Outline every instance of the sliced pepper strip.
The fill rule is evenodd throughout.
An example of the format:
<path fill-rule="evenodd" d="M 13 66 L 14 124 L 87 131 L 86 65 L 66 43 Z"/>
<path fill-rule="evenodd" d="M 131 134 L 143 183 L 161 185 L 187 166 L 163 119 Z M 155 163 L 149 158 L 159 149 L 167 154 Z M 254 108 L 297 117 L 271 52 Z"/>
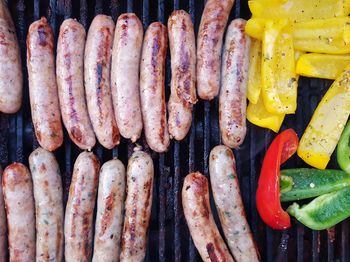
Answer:
<path fill-rule="evenodd" d="M 280 199 L 280 166 L 295 153 L 298 145 L 298 139 L 297 135 L 293 129 L 287 129 L 278 135 L 273 141 L 267 151 L 264 158 L 258 184 L 256 195 L 256 202 L 258 211 L 262 219 L 266 224 L 274 229 L 278 229 L 280 230 L 289 228 L 291 225 L 290 218 L 287 212 L 282 209 Z"/>
<path fill-rule="evenodd" d="M 300 141 L 298 149 L 298 154 L 305 162 L 314 167 L 320 169 L 325 169 L 336 146 L 350 114 L 350 65 L 345 68 L 343 72 L 333 83 L 318 105 Z"/>
<path fill-rule="evenodd" d="M 247 98 L 251 103 L 256 104 L 258 101 L 260 95 L 261 87 L 261 60 L 262 50 L 261 41 L 254 39 L 251 40 L 249 67 L 248 76 Z"/>

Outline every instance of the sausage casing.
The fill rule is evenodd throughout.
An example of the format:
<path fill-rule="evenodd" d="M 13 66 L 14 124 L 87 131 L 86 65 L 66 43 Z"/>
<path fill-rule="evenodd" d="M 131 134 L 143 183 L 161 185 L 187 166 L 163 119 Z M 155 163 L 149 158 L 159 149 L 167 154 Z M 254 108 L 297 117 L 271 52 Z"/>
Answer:
<path fill-rule="evenodd" d="M 220 145 L 211 150 L 209 161 L 210 178 L 212 190 L 216 206 L 224 233 L 229 247 L 236 261 L 246 261 L 248 262 L 259 261 L 259 255 L 252 236 L 249 225 L 246 219 L 244 207 L 241 197 L 236 170 L 236 164 L 233 153 L 227 146 Z"/>
<path fill-rule="evenodd" d="M 32 118 L 36 136 L 39 143 L 45 150 L 53 151 L 59 147 L 63 141 L 63 135 L 57 89 L 55 69 L 54 52 L 54 39 L 52 30 L 46 19 L 43 17 L 30 25 L 27 39 L 27 63 L 29 83 L 29 90 Z"/>
<path fill-rule="evenodd" d="M 246 128 L 247 86 L 249 61 L 250 39 L 245 33 L 245 25 L 246 21 L 242 19 L 235 19 L 230 24 L 227 31 L 224 45 L 222 63 L 222 76 L 220 93 L 219 98 L 219 124 L 223 143 L 232 148 L 238 148 L 243 142 L 246 135 L 247 126 Z"/>
<path fill-rule="evenodd" d="M 226 245 L 220 234 L 213 218 L 209 202 L 209 191 L 207 178 L 197 171 L 188 175 L 185 178 L 182 190 L 182 201 L 185 217 L 194 243 L 203 261 L 234 261 L 230 254 Z"/>
<path fill-rule="evenodd" d="M 88 113 L 85 97 L 84 82 L 84 52 L 86 32 L 83 26 L 75 20 L 71 19 L 66 19 L 61 25 L 58 39 L 56 63 L 57 67 L 56 70 L 59 100 L 63 122 L 71 139 L 76 145 L 82 149 L 86 149 L 90 150 L 95 145 L 96 141 L 95 136 Z"/>
<path fill-rule="evenodd" d="M 136 262 L 144 260 L 146 254 L 147 240 L 147 234 L 151 212 L 153 187 L 154 171 L 153 162 L 150 156 L 146 152 L 138 151 L 133 154 L 129 160 L 127 170 L 127 195 L 125 203 L 125 214 L 122 238 L 122 250 L 121 252 L 120 261 Z"/>
<path fill-rule="evenodd" d="M 86 261 L 90 261 L 92 253 L 93 214 L 95 203 L 98 182 L 99 166 L 99 162 L 96 156 L 90 152 L 82 152 L 78 157 L 74 165 L 72 180 L 69 191 L 69 195 L 66 208 L 64 231 L 65 239 L 65 259 L 67 262 Z"/>
<path fill-rule="evenodd" d="M 152 150 L 160 153 L 166 151 L 169 145 L 170 141 L 168 130 L 166 115 L 165 90 L 165 62 L 167 46 L 167 31 L 165 26 L 159 22 L 153 22 L 148 28 L 145 34 L 143 45 L 142 54 L 140 73 L 140 88 L 141 106 L 145 136 L 148 144 Z"/>
<path fill-rule="evenodd" d="M 84 79 L 88 111 L 93 128 L 97 138 L 101 145 L 108 149 L 112 148 L 120 142 L 119 131 L 116 122 L 113 109 L 110 80 L 111 56 L 115 25 L 111 17 L 104 15 L 98 15 L 93 19 L 88 32 L 85 50 L 84 75 Z"/>
<path fill-rule="evenodd" d="M 33 190 L 31 175 L 27 167 L 20 163 L 13 163 L 7 167 L 4 171 L 2 180 L 4 199 L 6 211 L 8 227 L 8 238 L 10 262 L 23 261 L 31 262 L 35 260 L 35 245 L 36 241 L 35 237 L 35 222 Z"/>
<path fill-rule="evenodd" d="M 7 223 L 6 219 L 5 206 L 3 197 L 2 182 L 1 184 L 2 178 L 2 169 L 0 166 L 0 262 L 6 262 L 7 256 Z"/>
<path fill-rule="evenodd" d="M 121 161 L 117 159 L 113 159 L 103 164 L 100 171 L 97 204 L 97 211 L 95 227 L 94 249 L 93 262 L 119 261 L 120 249 L 120 244 L 124 214 L 125 186 L 125 168 Z"/>
<path fill-rule="evenodd" d="M 0 0 L 0 111 L 4 113 L 15 113 L 20 109 L 22 101 L 23 80 L 22 75 L 21 60 L 20 51 L 16 34 L 16 30 L 9 11 L 6 4 L 5 0 Z"/>
<path fill-rule="evenodd" d="M 206 100 L 211 100 L 219 93 L 220 79 L 221 53 L 223 37 L 228 18 L 234 2 L 234 0 L 207 0 L 202 16 L 197 39 L 197 88 L 199 97 Z"/>
<path fill-rule="evenodd" d="M 132 13 L 126 13 L 121 15 L 120 15 L 117 21 L 114 39 L 112 57 L 112 65 L 111 80 L 113 103 L 116 120 L 121 135 L 135 143 L 141 135 L 143 125 L 141 113 L 139 79 L 140 60 L 142 47 L 143 33 L 142 23 L 136 15 Z"/>
<path fill-rule="evenodd" d="M 63 200 L 63 195 L 60 169 L 53 153 L 45 150 L 39 147 L 29 155 L 29 165 L 32 176 L 35 204 L 36 226 L 36 262 L 43 261 L 44 262 L 55 261 L 63 261 L 63 225 L 64 221 Z"/>
<path fill-rule="evenodd" d="M 168 123 L 170 136 L 175 138 L 177 140 L 182 140 L 187 134 L 190 128 L 192 120 L 192 105 L 196 103 L 197 99 L 195 86 L 196 78 L 196 53 L 194 27 L 189 14 L 183 10 L 175 10 L 168 19 L 168 27 L 169 41 L 171 56 L 171 69 L 172 73 L 171 84 L 171 95 L 168 103 L 169 119 Z"/>

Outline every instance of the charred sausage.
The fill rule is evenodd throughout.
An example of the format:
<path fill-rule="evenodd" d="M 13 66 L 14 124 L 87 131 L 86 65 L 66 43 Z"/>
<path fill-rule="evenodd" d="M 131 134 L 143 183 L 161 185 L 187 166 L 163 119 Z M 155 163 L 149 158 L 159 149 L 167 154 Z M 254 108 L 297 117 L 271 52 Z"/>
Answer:
<path fill-rule="evenodd" d="M 7 256 L 7 224 L 5 210 L 5 206 L 3 198 L 2 182 L 1 184 L 2 178 L 2 169 L 0 166 L 0 262 L 6 262 Z"/>
<path fill-rule="evenodd" d="M 121 161 L 116 158 L 105 163 L 101 168 L 99 179 L 98 197 L 97 204 L 97 211 L 95 227 L 94 249 L 93 262 L 119 261 L 120 249 L 120 244 L 122 229 L 124 214 L 125 186 L 125 168 Z"/>
<path fill-rule="evenodd" d="M 57 67 L 56 70 L 59 100 L 63 122 L 71 139 L 76 145 L 82 149 L 86 149 L 91 150 L 94 146 L 96 142 L 95 136 L 88 113 L 85 99 L 84 80 L 84 70 L 83 65 L 85 41 L 86 33 L 84 28 L 78 21 L 71 19 L 67 19 L 61 25 L 58 39 L 56 63 Z"/>
<path fill-rule="evenodd" d="M 61 176 L 59 167 L 54 154 L 39 147 L 29 155 L 29 165 L 32 176 L 35 204 L 36 226 L 36 261 L 41 261 L 45 262 L 54 261 L 63 261 L 63 224 L 64 220 L 63 207 L 63 197 Z"/>
<path fill-rule="evenodd" d="M 140 74 L 140 86 L 141 106 L 145 135 L 147 142 L 151 149 L 159 153 L 167 151 L 170 141 L 168 130 L 166 115 L 165 92 L 165 62 L 167 46 L 167 34 L 166 27 L 159 22 L 153 22 L 148 28 L 145 34 L 143 45 L 142 54 Z"/>
<path fill-rule="evenodd" d="M 120 140 L 119 132 L 114 115 L 111 92 L 110 79 L 111 56 L 115 25 L 111 17 L 104 15 L 98 15 L 93 19 L 88 32 L 85 50 L 84 79 L 87 103 L 88 110 L 94 131 L 98 140 L 105 148 L 110 149 L 119 144 Z"/>
<path fill-rule="evenodd" d="M 42 17 L 41 19 L 35 22 L 30 25 L 27 40 L 27 63 L 29 83 L 29 90 L 32 118 L 36 136 L 39 143 L 45 150 L 53 151 L 59 147 L 63 141 L 63 134 L 61 121 L 56 80 L 54 57 L 54 39 L 52 30 L 45 17 Z"/>
<path fill-rule="evenodd" d="M 197 88 L 199 97 L 205 100 L 211 100 L 218 95 L 220 83 L 221 52 L 223 36 L 230 12 L 234 3 L 234 0 L 207 0 L 202 16 L 199 29 L 197 41 Z"/>
<path fill-rule="evenodd" d="M 139 75 L 140 61 L 143 36 L 143 29 L 142 24 L 138 17 L 132 13 L 127 13 L 119 16 L 117 21 L 114 39 L 112 57 L 112 68 L 111 79 L 113 103 L 116 120 L 121 135 L 135 143 L 141 135 L 143 125 L 142 121 L 140 100 Z"/>
<path fill-rule="evenodd" d="M 65 259 L 67 262 L 86 261 L 90 261 L 92 253 L 93 214 L 95 203 L 98 182 L 99 162 L 96 156 L 90 152 L 83 152 L 78 157 L 74 165 L 71 186 L 70 184 L 69 195 L 66 208 L 64 231 L 65 239 Z"/>
<path fill-rule="evenodd" d="M 4 171 L 2 180 L 4 199 L 6 211 L 8 227 L 8 237 L 10 262 L 21 261 L 31 262 L 35 260 L 35 245 L 36 241 L 35 237 L 35 222 L 33 190 L 31 175 L 27 167 L 20 163 L 13 163 L 7 167 Z"/>
<path fill-rule="evenodd" d="M 246 21 L 242 19 L 235 19 L 230 24 L 227 31 L 225 41 L 223 52 L 222 69 L 222 81 L 219 98 L 219 124 L 223 143 L 232 148 L 238 148 L 243 142 L 246 135 L 246 129 L 247 85 L 249 61 L 250 38 L 245 33 L 245 25 Z"/>
<path fill-rule="evenodd" d="M 122 238 L 122 250 L 121 252 L 120 261 L 136 262 L 143 261 L 146 255 L 147 239 L 147 234 L 151 212 L 153 187 L 154 171 L 153 163 L 151 157 L 143 151 L 136 151 L 129 160 L 127 170 L 127 195 L 125 203 L 125 214 Z"/>
<path fill-rule="evenodd" d="M 197 171 L 188 175 L 185 178 L 182 190 L 182 201 L 185 217 L 194 243 L 203 261 L 234 261 L 230 254 L 226 245 L 220 234 L 213 218 L 209 202 L 209 195 L 208 182 L 207 178 Z"/>

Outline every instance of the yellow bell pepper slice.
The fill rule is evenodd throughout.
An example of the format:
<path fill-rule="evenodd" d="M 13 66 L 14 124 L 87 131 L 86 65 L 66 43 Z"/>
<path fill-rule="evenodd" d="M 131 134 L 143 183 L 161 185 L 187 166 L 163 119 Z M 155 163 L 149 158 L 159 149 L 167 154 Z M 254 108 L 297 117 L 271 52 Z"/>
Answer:
<path fill-rule="evenodd" d="M 285 0 L 281 1 L 261 0 L 252 0 L 248 2 L 250 10 L 254 17 L 262 18 L 277 19 L 283 19 L 287 18 L 294 22 L 300 22 L 312 20 L 317 19 L 322 19 L 336 17 L 342 17 L 347 16 L 350 12 L 350 0 Z"/>
<path fill-rule="evenodd" d="M 322 99 L 315 111 L 310 122 L 305 131 L 300 141 L 297 153 L 308 164 L 316 168 L 325 169 L 336 146 L 350 114 L 350 66 L 347 66 L 343 72 L 334 82 Z"/>
<path fill-rule="evenodd" d="M 259 18 L 251 18 L 246 22 L 245 29 L 245 33 L 252 37 L 253 38 L 257 39 L 262 40 L 262 38 L 266 21 L 267 21 L 267 19 Z"/>
<path fill-rule="evenodd" d="M 296 73 L 303 76 L 319 78 L 328 79 L 336 79 L 343 71 L 346 66 L 350 64 L 350 55 L 335 55 L 312 53 L 308 53 L 310 54 L 305 54 L 300 57 L 297 62 L 296 69 Z"/>
<path fill-rule="evenodd" d="M 295 113 L 297 102 L 297 79 L 295 71 L 295 59 L 294 54 L 293 41 L 288 24 L 288 20 L 275 20 L 277 21 L 268 20 L 265 25 L 265 30 L 262 45 L 262 61 L 261 68 L 262 90 L 261 90 L 264 103 L 268 112 L 275 114 L 290 114 Z"/>
<path fill-rule="evenodd" d="M 247 118 L 251 123 L 260 127 L 267 128 L 273 130 L 274 132 L 278 133 L 281 126 L 283 122 L 285 115 L 283 114 L 273 114 L 268 112 L 265 107 L 263 101 L 261 97 L 260 96 L 256 104 L 249 102 L 247 109 Z"/>
<path fill-rule="evenodd" d="M 261 41 L 254 39 L 251 40 L 250 55 L 248 75 L 247 97 L 251 103 L 256 104 L 258 101 L 260 95 L 261 87 L 261 62 L 262 48 Z"/>

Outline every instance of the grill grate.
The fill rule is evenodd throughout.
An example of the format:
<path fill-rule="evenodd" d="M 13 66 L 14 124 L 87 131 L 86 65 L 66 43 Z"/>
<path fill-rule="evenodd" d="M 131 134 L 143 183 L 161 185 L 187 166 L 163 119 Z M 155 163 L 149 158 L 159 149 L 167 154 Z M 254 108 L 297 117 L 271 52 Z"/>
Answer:
<path fill-rule="evenodd" d="M 186 139 L 181 142 L 172 142 L 168 153 L 159 155 L 152 153 L 156 169 L 151 222 L 149 236 L 149 242 L 146 261 L 198 261 L 199 256 L 189 235 L 182 209 L 181 198 L 181 191 L 183 179 L 188 172 L 198 170 L 208 176 L 208 159 L 211 148 L 221 142 L 218 123 L 218 103 L 217 99 L 212 102 L 199 101 L 194 110 L 192 127 Z M 28 165 L 28 157 L 32 150 L 38 146 L 31 124 L 26 63 L 26 34 L 30 23 L 45 15 L 49 20 L 57 38 L 59 27 L 63 19 L 71 17 L 78 19 L 87 30 L 94 15 L 102 13 L 110 15 L 115 19 L 123 12 L 135 12 L 141 19 L 145 28 L 153 21 L 167 22 L 167 18 L 173 9 L 184 9 L 190 13 L 197 33 L 205 0 L 198 1 L 194 0 L 109 0 L 76 1 L 70 0 L 8 0 L 11 12 L 16 24 L 21 53 L 24 76 L 24 103 L 21 110 L 15 115 L 0 115 L 0 163 L 4 166 L 14 161 L 22 162 Z M 259 172 L 264 153 L 274 136 L 272 132 L 264 130 L 248 124 L 248 131 L 245 143 L 239 150 L 235 151 L 239 179 L 248 220 L 264 261 L 284 261 L 288 260 L 297 261 L 349 261 L 349 219 L 329 231 L 318 232 L 309 230 L 293 219 L 293 228 L 284 232 L 274 231 L 264 225 L 257 214 L 255 202 L 255 194 Z M 286 118 L 283 128 L 294 127 L 300 137 L 318 102 L 331 82 L 312 79 L 300 78 L 299 83 L 298 112 L 294 115 Z M 70 140 L 65 131 L 65 144 L 55 153 L 62 171 L 66 202 L 74 161 L 79 153 L 78 149 Z M 93 150 L 103 162 L 118 156 L 126 164 L 134 145 L 123 139 L 120 146 L 112 150 L 105 150 L 99 145 Z M 236 0 L 230 19 L 237 17 L 250 18 L 246 0 Z M 168 54 L 166 80 L 166 92 L 169 96 L 170 74 L 169 52 Z M 304 166 L 301 160 L 294 157 L 285 166 Z M 143 137 L 140 144 L 146 145 Z M 213 211 L 215 211 L 212 199 L 211 200 Z M 337 165 L 333 159 L 332 166 Z M 218 222 L 217 214 L 214 219 Z"/>

